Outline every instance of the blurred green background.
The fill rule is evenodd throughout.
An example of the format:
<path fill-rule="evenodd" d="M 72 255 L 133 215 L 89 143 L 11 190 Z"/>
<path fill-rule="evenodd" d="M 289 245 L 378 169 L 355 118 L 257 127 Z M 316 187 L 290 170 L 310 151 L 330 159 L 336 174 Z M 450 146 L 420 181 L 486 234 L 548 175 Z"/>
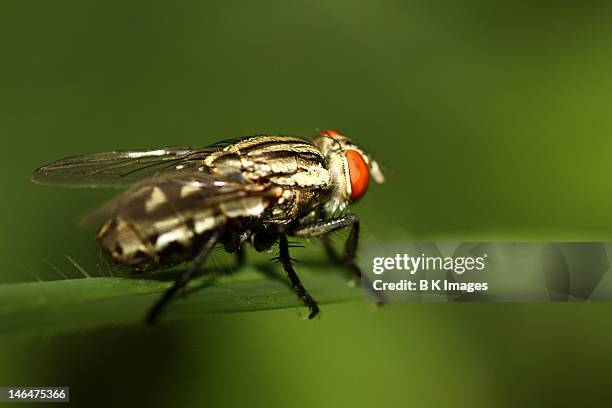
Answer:
<path fill-rule="evenodd" d="M 114 149 L 182 145 L 202 146 L 226 138 L 257 133 L 313 135 L 317 128 L 341 129 L 373 153 L 387 171 L 388 184 L 373 187 L 358 208 L 368 240 L 612 240 L 611 190 L 612 146 L 612 5 L 605 1 L 486 1 L 482 0 L 260 1 L 26 1 L 4 0 L 0 6 L 0 129 L 3 156 L 0 245 L 2 256 L 1 282 L 30 281 L 51 272 L 44 259 L 55 261 L 67 253 L 86 265 L 96 258 L 92 231 L 78 228 L 76 216 L 108 196 L 110 192 L 47 188 L 29 183 L 30 172 L 37 166 L 69 155 Z M 152 332 L 135 327 L 0 340 L 0 385 L 70 385 L 76 405 L 107 406 L 123 399 L 144 406 L 348 406 L 375 405 L 512 407 L 594 402 L 608 397 L 612 307 L 607 304 L 396 304 L 377 310 L 364 302 L 325 306 L 320 321 L 302 321 L 298 309 L 217 316 L 165 324 Z"/>

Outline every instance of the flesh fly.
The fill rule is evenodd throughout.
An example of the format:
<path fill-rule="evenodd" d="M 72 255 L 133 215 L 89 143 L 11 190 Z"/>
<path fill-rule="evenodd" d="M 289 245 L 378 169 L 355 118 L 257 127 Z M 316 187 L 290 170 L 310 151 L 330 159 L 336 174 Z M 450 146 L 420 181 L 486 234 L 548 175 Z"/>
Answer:
<path fill-rule="evenodd" d="M 330 255 L 334 253 L 327 237 L 331 232 L 344 228 L 350 228 L 343 255 L 338 259 L 360 279 L 361 272 L 355 262 L 359 236 L 359 221 L 356 215 L 345 212 L 347 206 L 365 194 L 371 177 L 380 184 L 384 179 L 377 163 L 346 136 L 333 129 L 320 132 L 310 141 L 295 136 L 259 135 L 218 143 L 202 149 L 186 148 L 164 148 L 149 150 L 115 151 L 71 157 L 51 163 L 36 170 L 31 179 L 37 183 L 75 187 L 126 187 L 120 195 L 87 216 L 92 219 L 105 219 L 95 237 L 113 264 L 126 266 L 142 272 L 190 261 L 189 266 L 151 308 L 147 318 L 148 323 L 154 323 L 175 293 L 184 287 L 202 266 L 213 248 L 220 245 L 228 252 L 240 254 L 245 244 L 250 244 L 258 251 L 265 251 L 277 244 L 279 248 L 279 260 L 287 274 L 294 291 L 309 310 L 309 319 L 320 313 L 317 304 L 304 287 L 294 269 L 287 237 L 318 237 L 322 239 Z"/>

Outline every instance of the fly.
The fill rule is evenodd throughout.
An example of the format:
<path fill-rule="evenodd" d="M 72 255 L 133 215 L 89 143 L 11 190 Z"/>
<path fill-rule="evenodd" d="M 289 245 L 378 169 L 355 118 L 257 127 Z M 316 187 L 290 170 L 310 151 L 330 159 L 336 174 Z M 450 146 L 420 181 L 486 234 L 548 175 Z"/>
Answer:
<path fill-rule="evenodd" d="M 278 258 L 288 276 L 293 289 L 309 311 L 309 319 L 319 314 L 319 306 L 304 287 L 294 269 L 287 237 L 318 237 L 322 239 L 330 256 L 334 253 L 328 239 L 329 234 L 339 229 L 350 228 L 343 255 L 341 261 L 360 280 L 361 272 L 355 262 L 359 236 L 359 221 L 356 215 L 345 212 L 347 206 L 365 194 L 371 177 L 380 184 L 384 179 L 377 163 L 346 136 L 335 130 L 318 132 L 312 141 L 293 136 L 261 135 L 221 142 L 203 149 L 183 148 L 166 148 L 149 150 L 105 152 L 72 157 L 57 161 L 37 169 L 32 176 L 34 183 L 78 187 L 127 187 L 120 195 L 87 215 L 90 220 L 100 219 L 104 220 L 95 237 L 113 263 L 142 271 L 148 271 L 189 261 L 189 266 L 154 304 L 147 315 L 147 322 L 154 323 L 177 291 L 181 290 L 202 267 L 213 248 L 218 245 L 240 257 L 245 244 L 250 244 L 258 251 L 265 251 L 278 243 L 279 253 Z"/>

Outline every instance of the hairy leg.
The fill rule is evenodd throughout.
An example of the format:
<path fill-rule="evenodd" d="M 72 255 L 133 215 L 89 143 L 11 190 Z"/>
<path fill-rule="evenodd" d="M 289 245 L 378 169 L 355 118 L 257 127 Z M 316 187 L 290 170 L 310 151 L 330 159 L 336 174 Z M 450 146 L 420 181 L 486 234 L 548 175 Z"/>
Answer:
<path fill-rule="evenodd" d="M 310 295 L 303 286 L 293 267 L 291 258 L 289 254 L 289 245 L 285 234 L 281 234 L 279 242 L 279 256 L 278 258 L 281 263 L 291 282 L 293 289 L 304 304 L 310 311 L 308 318 L 311 319 L 319 314 L 319 309 L 317 303 Z"/>
<path fill-rule="evenodd" d="M 157 322 L 162 311 L 168 304 L 177 291 L 185 287 L 186 285 L 205 262 L 212 249 L 218 240 L 218 233 L 213 233 L 205 243 L 203 244 L 201 249 L 188 268 L 177 278 L 172 287 L 166 290 L 162 296 L 158 299 L 149 312 L 146 319 L 147 324 L 153 324 Z"/>
<path fill-rule="evenodd" d="M 331 260 L 336 262 L 340 262 L 352 272 L 354 276 L 360 279 L 363 277 L 359 267 L 355 264 L 355 260 L 359 237 L 359 221 L 357 215 L 349 214 L 344 216 L 327 220 L 323 220 L 299 226 L 291 231 L 292 235 L 299 237 L 320 237 L 323 241 L 326 252 Z M 345 244 L 344 254 L 341 258 L 337 255 L 333 247 L 329 238 L 329 234 L 334 231 L 350 227 L 349 235 Z"/>
<path fill-rule="evenodd" d="M 373 290 L 371 283 L 364 276 L 355 261 L 358 246 L 360 226 L 358 217 L 353 214 L 348 214 L 344 216 L 327 220 L 323 220 L 299 226 L 291 231 L 292 235 L 299 237 L 321 237 L 327 253 L 330 259 L 337 262 L 339 260 L 357 279 L 361 280 L 373 295 L 378 303 L 384 303 L 385 299 L 379 292 Z M 341 259 L 336 253 L 329 239 L 329 234 L 334 231 L 350 226 L 350 232 L 345 244 L 344 252 Z"/>

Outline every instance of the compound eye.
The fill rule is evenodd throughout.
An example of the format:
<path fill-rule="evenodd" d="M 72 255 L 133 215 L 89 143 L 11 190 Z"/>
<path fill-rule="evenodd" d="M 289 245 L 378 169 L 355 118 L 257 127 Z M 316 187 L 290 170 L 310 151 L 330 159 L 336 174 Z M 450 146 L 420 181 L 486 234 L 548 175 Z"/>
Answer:
<path fill-rule="evenodd" d="M 369 182 L 369 168 L 361 153 L 355 150 L 347 150 L 345 154 L 348 162 L 350 180 L 351 184 L 351 199 L 356 200 L 362 196 L 366 192 Z"/>
<path fill-rule="evenodd" d="M 334 138 L 335 137 L 342 136 L 340 132 L 336 130 L 331 130 L 324 130 L 320 132 L 320 135 Z"/>

